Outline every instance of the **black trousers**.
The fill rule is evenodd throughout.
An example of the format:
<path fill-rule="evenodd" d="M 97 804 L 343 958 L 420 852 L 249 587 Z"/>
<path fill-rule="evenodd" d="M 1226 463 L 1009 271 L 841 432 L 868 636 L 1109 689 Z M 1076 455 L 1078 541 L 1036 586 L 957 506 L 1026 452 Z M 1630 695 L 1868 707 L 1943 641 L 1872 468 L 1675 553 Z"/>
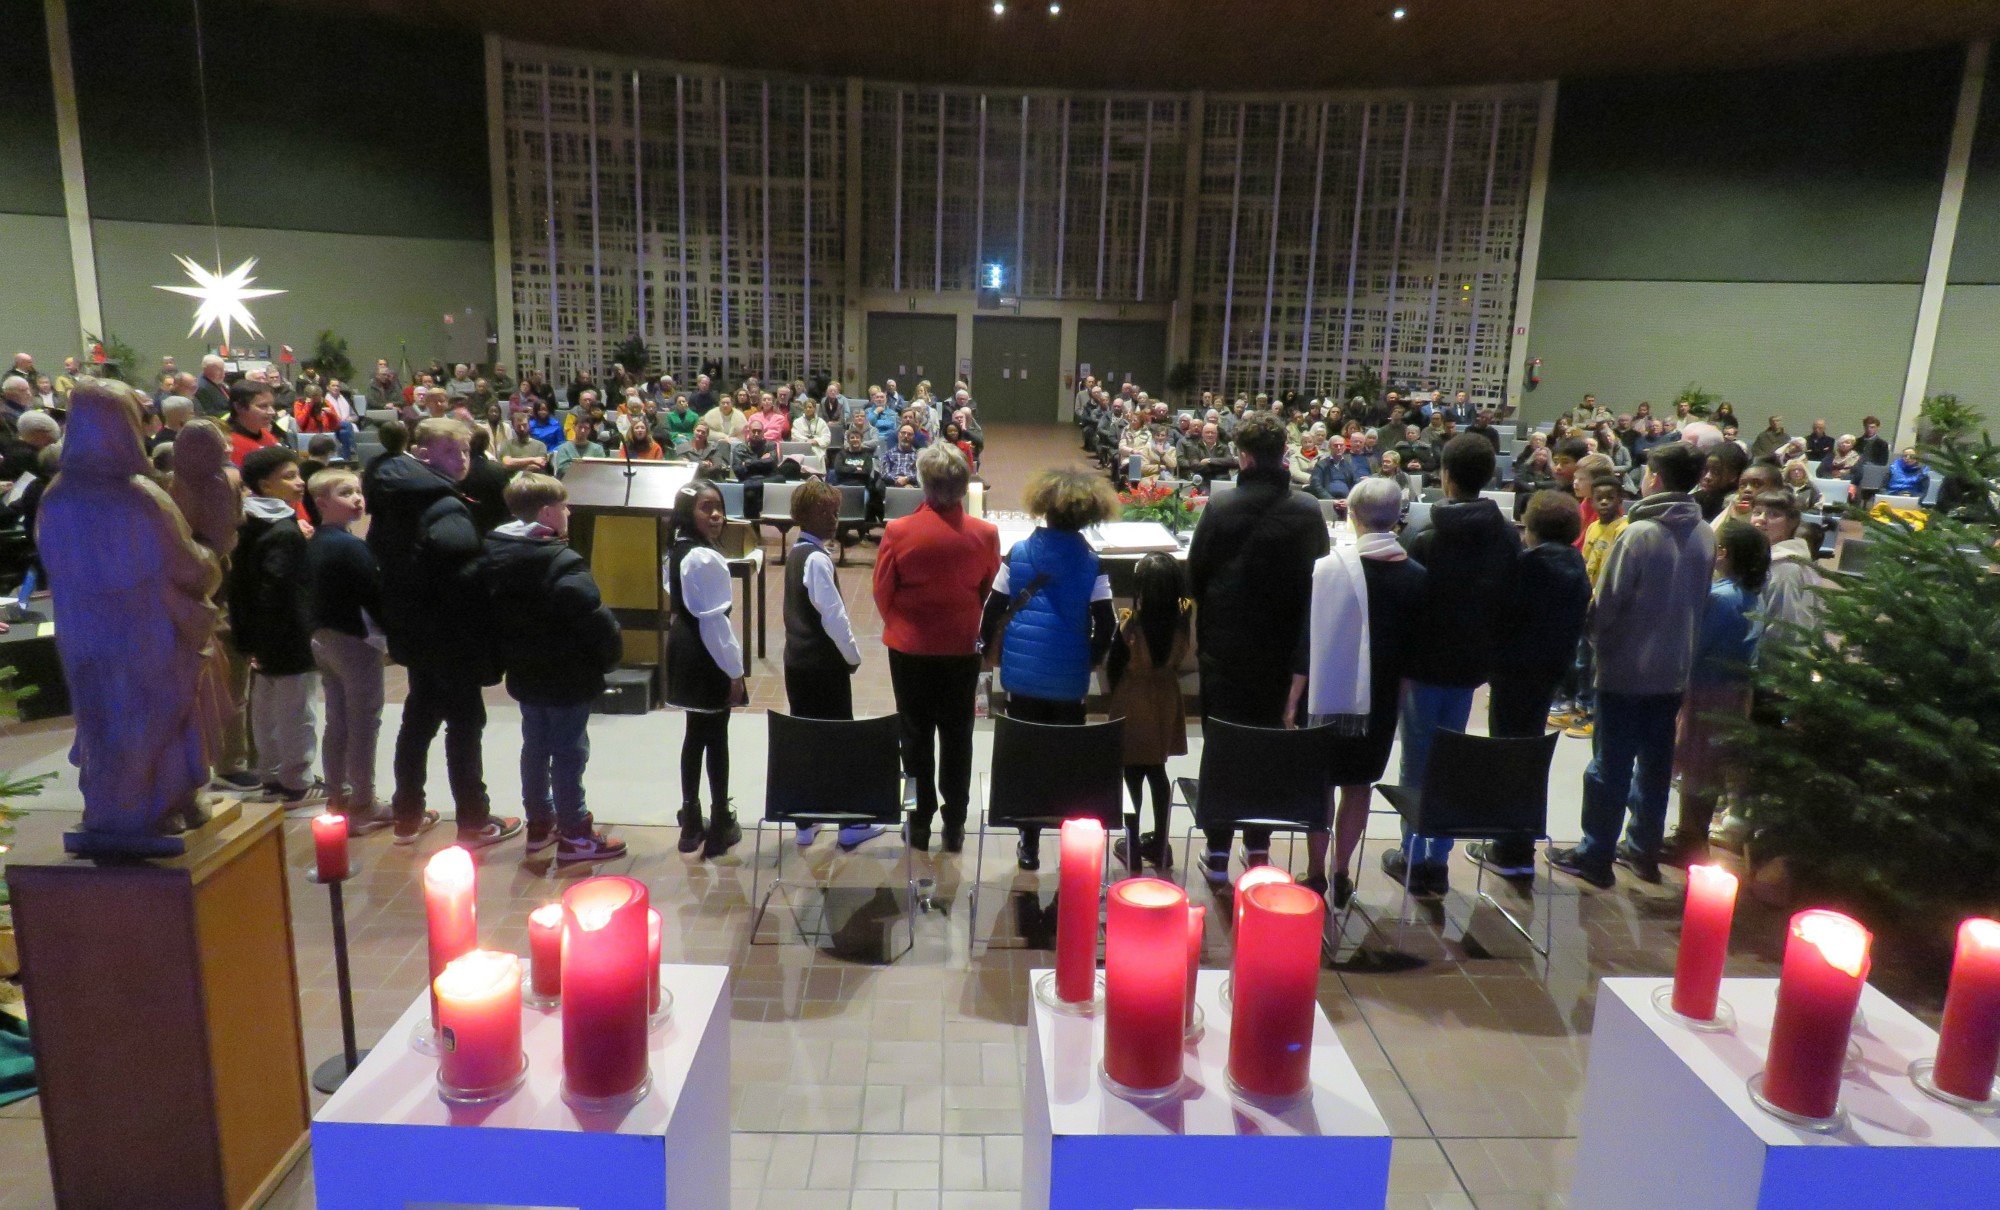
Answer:
<path fill-rule="evenodd" d="M 1258 676 L 1232 675 L 1223 662 L 1204 659 L 1200 661 L 1201 685 L 1200 703 L 1203 719 L 1218 718 L 1245 726 L 1281 727 L 1290 685 L 1289 674 Z M 1235 829 L 1232 825 L 1219 825 L 1203 828 L 1209 852 L 1228 853 Z M 1246 850 L 1269 851 L 1271 829 L 1244 827 L 1243 837 Z"/>
<path fill-rule="evenodd" d="M 483 777 L 482 744 L 486 713 L 479 681 L 429 667 L 408 668 L 409 688 L 392 758 L 395 787 L 391 804 L 398 820 L 416 820 L 425 811 L 428 752 L 441 727 L 445 730 L 445 757 L 458 828 L 470 830 L 484 827 L 490 816 L 490 803 Z"/>
<path fill-rule="evenodd" d="M 1497 675 L 1489 685 L 1489 733 L 1496 738 L 1539 738 L 1547 732 L 1547 716 L 1564 673 L 1560 670 L 1544 675 Z M 1495 864 L 1513 867 L 1528 867 L 1534 864 L 1535 840 L 1528 837 L 1508 837 L 1491 842 L 1490 854 Z"/>
<path fill-rule="evenodd" d="M 714 711 L 685 710 L 686 730 L 680 756 L 680 773 L 683 803 L 688 806 L 698 804 L 701 775 L 705 756 L 711 798 L 710 807 L 711 818 L 720 821 L 731 814 L 728 795 L 729 763 L 728 731 L 730 710 Z"/>
<path fill-rule="evenodd" d="M 946 825 L 963 826 L 969 801 L 975 696 L 981 659 L 976 655 L 952 656 L 908 654 L 891 649 L 888 653 L 892 684 L 900 722 L 901 751 L 904 773 L 916 783 L 916 818 L 927 825 L 941 808 Z"/>
<path fill-rule="evenodd" d="M 790 713 L 796 717 L 829 720 L 853 720 L 852 687 L 852 674 L 845 670 L 820 670 L 797 667 L 789 664 L 784 667 L 784 680 Z"/>
<path fill-rule="evenodd" d="M 1006 712 L 1010 717 L 1026 722 L 1054 725 L 1082 726 L 1088 721 L 1084 701 L 1060 701 L 1009 693 L 1007 697 Z M 1020 830 L 1023 850 L 1030 854 L 1038 853 L 1041 828 L 1036 825 L 1023 824 Z"/>

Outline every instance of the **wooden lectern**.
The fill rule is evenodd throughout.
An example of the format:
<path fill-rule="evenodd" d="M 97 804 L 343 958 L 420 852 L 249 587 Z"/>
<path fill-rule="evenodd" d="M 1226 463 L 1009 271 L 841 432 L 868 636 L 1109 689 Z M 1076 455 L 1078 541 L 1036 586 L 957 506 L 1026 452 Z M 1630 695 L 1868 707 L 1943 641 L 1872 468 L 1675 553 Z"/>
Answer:
<path fill-rule="evenodd" d="M 580 459 L 570 464 L 564 479 L 571 510 L 570 544 L 587 560 L 603 597 L 624 630 L 624 665 L 649 668 L 657 678 L 663 665 L 669 606 L 661 575 L 662 561 L 668 549 L 669 522 L 676 493 L 695 476 L 693 464 L 645 461 L 627 463 L 617 459 Z"/>
<path fill-rule="evenodd" d="M 191 840 L 183 857 L 102 866 L 79 860 L 8 867 L 42 1100 L 44 1127 L 57 1202 L 73 1209 L 162 1206 L 233 1210 L 261 1203 L 303 1152 L 308 1140 L 308 1101 L 281 810 L 276 804 L 244 804 L 235 818 Z"/>

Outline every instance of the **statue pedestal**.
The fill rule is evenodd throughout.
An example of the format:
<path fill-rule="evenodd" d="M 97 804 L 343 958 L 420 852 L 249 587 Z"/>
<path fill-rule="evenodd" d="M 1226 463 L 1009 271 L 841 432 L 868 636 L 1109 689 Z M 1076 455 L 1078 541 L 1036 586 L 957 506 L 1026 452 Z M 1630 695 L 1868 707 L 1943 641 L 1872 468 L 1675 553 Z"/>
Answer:
<path fill-rule="evenodd" d="M 63 835 L 64 851 L 76 857 L 112 861 L 183 857 L 190 853 L 199 854 L 215 845 L 219 837 L 240 818 L 241 800 L 230 798 L 212 802 L 212 815 L 201 827 L 182 832 L 153 835 L 110 834 L 90 831 L 79 826 Z"/>
<path fill-rule="evenodd" d="M 7 867 L 41 1088 L 42 1112 L 56 1200 L 66 1207 L 155 1205 L 168 1194 L 176 1205 L 233 1210 L 258 1203 L 297 1160 L 308 1140 L 309 1113 L 280 806 L 247 803 L 234 818 L 188 834 L 185 855 L 151 862 L 99 866 L 80 861 Z"/>

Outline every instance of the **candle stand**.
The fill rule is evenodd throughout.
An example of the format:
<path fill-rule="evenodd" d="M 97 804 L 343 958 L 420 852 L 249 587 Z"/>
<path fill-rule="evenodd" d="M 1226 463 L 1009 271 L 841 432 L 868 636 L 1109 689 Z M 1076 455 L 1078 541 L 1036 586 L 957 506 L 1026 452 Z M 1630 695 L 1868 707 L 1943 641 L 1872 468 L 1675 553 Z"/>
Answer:
<path fill-rule="evenodd" d="M 321 883 L 316 871 L 308 871 L 307 881 L 326 886 L 329 896 L 333 935 L 333 943 L 342 1035 L 342 1052 L 318 1064 L 313 1071 L 310 1081 L 316 1090 L 328 1094 L 336 1092 L 369 1051 L 357 1048 L 342 884 L 354 876 L 352 869 L 341 879 Z"/>
<path fill-rule="evenodd" d="M 1854 1029 L 1860 1060 L 1848 1065 L 1839 1090 L 1845 1118 L 1836 1128 L 1787 1121 L 1754 1104 L 1751 1083 L 1766 1067 L 1776 999 L 1777 979 L 1726 978 L 1721 993 L 1734 1010 L 1733 1028 L 1696 1031 L 1654 1007 L 1655 990 L 1672 987 L 1669 979 L 1612 978 L 1599 983 L 1571 1204 L 1581 1210 L 1813 1210 L 1916 1205 L 1970 1210 L 1990 1205 L 2000 1181 L 2000 1120 L 1935 1101 L 1912 1082 L 1909 1066 L 1935 1053 L 1936 1033 L 1870 986 L 1863 989 L 1861 1022 Z M 1700 1180 L 1687 1179 L 1691 1164 L 1699 1167 Z"/>

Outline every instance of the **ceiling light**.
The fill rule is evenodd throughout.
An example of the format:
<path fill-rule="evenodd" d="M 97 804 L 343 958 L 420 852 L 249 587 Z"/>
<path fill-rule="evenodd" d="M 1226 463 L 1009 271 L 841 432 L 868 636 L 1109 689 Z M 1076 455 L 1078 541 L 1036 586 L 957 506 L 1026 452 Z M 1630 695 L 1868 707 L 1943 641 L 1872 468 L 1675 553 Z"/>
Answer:
<path fill-rule="evenodd" d="M 992 7 L 993 14 L 998 16 L 1005 15 L 1006 7 L 1004 0 L 994 0 Z"/>
<path fill-rule="evenodd" d="M 1407 15 L 1407 10 L 1399 7 L 1392 10 L 1390 14 L 1392 20 L 1403 20 Z"/>
<path fill-rule="evenodd" d="M 1048 7 L 1048 13 L 1052 16 L 1059 16 L 1062 10 L 1061 5 L 1057 0 L 1052 0 Z"/>

